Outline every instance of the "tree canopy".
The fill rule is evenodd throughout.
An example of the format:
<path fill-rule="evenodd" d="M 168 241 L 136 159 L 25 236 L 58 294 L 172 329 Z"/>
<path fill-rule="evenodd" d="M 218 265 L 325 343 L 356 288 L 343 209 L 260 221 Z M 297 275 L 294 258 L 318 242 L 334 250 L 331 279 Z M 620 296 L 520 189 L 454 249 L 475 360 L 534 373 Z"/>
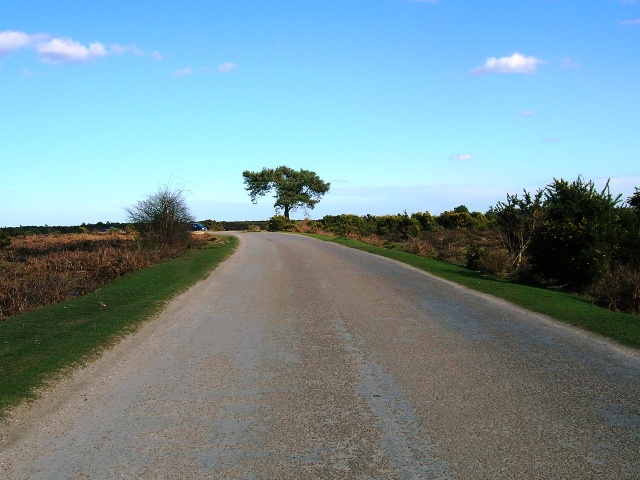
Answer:
<path fill-rule="evenodd" d="M 331 184 L 323 181 L 315 172 L 302 169 L 297 171 L 284 165 L 274 169 L 264 168 L 260 172 L 243 171 L 245 187 L 253 203 L 257 203 L 258 198 L 273 190 L 275 201 L 274 206 L 278 212 L 282 210 L 285 217 L 289 218 L 290 212 L 299 208 L 307 208 L 312 209 L 329 190 Z"/>

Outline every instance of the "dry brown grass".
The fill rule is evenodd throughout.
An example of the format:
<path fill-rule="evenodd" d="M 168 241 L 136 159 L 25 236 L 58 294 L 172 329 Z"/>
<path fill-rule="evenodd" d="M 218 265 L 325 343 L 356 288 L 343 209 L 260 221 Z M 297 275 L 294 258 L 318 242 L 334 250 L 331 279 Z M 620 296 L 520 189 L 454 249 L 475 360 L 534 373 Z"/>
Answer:
<path fill-rule="evenodd" d="M 617 264 L 615 265 L 609 265 L 599 279 L 596 280 L 589 290 L 589 294 L 600 304 L 607 307 L 612 310 L 636 314 L 640 314 L 640 269 L 625 265 Z"/>
<path fill-rule="evenodd" d="M 86 294 L 125 274 L 141 269 L 182 253 L 176 250 L 143 247 L 132 234 L 68 234 L 62 235 L 48 234 L 12 238 L 10 244 L 0 250 L 0 321 L 19 313 Z M 205 241 L 194 239 L 194 242 Z"/>

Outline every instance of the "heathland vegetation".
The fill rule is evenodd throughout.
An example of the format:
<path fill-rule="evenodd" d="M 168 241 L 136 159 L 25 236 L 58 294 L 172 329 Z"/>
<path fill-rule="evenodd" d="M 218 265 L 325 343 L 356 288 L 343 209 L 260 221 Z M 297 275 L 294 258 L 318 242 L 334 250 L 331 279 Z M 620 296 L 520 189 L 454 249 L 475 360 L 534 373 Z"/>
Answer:
<path fill-rule="evenodd" d="M 57 228 L 41 235 L 26 229 L 10 229 L 0 233 L 0 321 L 17 314 L 50 304 L 82 296 L 124 275 L 184 254 L 188 249 L 201 246 L 207 239 L 189 234 L 188 223 L 193 221 L 181 189 L 169 186 L 164 186 L 126 210 L 131 223 L 119 226 L 101 224 L 100 228 L 91 232 L 86 225 L 78 227 L 79 232 L 62 234 Z"/>
<path fill-rule="evenodd" d="M 627 199 L 611 194 L 608 183 L 601 191 L 591 182 L 579 178 L 575 181 L 555 180 L 546 187 L 534 193 L 525 191 L 520 195 L 510 195 L 486 212 L 471 212 L 463 205 L 434 216 L 427 212 L 407 213 L 380 216 L 328 215 L 317 221 L 292 222 L 281 215 L 272 217 L 268 223 L 271 230 L 301 230 L 311 232 L 323 232 L 462 266 L 487 276 L 512 282 L 580 295 L 595 304 L 620 312 L 640 315 L 640 189 Z"/>

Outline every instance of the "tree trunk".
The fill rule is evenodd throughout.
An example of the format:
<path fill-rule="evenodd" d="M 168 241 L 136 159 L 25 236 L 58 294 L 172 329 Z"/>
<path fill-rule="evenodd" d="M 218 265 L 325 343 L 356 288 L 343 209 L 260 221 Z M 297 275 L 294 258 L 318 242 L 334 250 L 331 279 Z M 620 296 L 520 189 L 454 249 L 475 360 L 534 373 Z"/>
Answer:
<path fill-rule="evenodd" d="M 289 215 L 290 207 L 289 205 L 285 205 L 284 208 L 284 215 L 287 220 L 290 218 Z"/>

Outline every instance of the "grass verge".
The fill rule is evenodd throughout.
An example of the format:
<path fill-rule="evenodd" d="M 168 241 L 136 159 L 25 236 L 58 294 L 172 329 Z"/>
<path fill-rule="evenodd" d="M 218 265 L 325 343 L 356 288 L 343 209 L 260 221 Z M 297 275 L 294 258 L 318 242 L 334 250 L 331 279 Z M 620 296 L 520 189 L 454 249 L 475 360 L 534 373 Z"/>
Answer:
<path fill-rule="evenodd" d="M 461 266 L 450 264 L 404 252 L 370 245 L 347 238 L 308 234 L 310 236 L 389 258 L 415 267 L 442 278 L 464 286 L 508 301 L 526 309 L 546 315 L 560 321 L 601 335 L 627 346 L 640 349 L 640 317 L 616 312 L 595 306 L 586 298 L 576 295 L 512 283 L 502 280 L 487 277 Z"/>
<path fill-rule="evenodd" d="M 49 306 L 13 317 L 0 323 L 0 413 L 25 399 L 33 398 L 35 390 L 68 368 L 90 359 L 124 335 L 133 331 L 145 320 L 159 313 L 169 300 L 208 275 L 210 271 L 232 254 L 238 243 L 238 238 L 225 236 L 228 240 L 224 243 L 210 242 L 201 247 L 190 249 L 186 254 L 122 277 L 94 292 L 79 298 Z"/>

